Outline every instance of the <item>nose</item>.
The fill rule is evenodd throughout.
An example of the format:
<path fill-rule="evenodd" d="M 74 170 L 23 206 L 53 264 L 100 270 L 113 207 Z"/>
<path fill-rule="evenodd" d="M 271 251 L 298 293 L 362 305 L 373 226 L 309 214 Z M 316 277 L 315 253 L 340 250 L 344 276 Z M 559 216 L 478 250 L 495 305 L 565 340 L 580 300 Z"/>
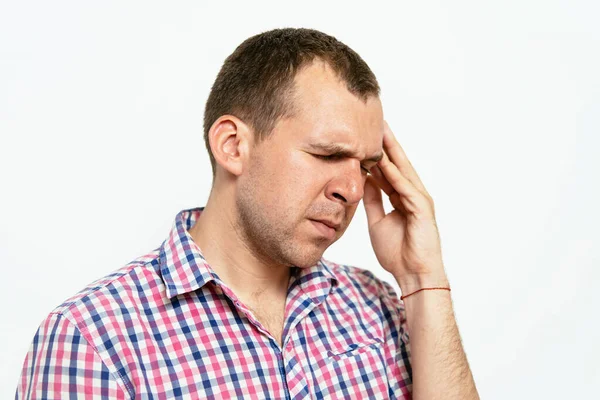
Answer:
<path fill-rule="evenodd" d="M 335 171 L 335 175 L 333 179 L 331 179 L 326 188 L 326 195 L 330 200 L 342 203 L 344 206 L 357 204 L 362 199 L 364 192 L 365 175 L 363 175 L 361 166 L 359 161 L 355 159 L 347 160 L 349 163 L 339 164 Z"/>

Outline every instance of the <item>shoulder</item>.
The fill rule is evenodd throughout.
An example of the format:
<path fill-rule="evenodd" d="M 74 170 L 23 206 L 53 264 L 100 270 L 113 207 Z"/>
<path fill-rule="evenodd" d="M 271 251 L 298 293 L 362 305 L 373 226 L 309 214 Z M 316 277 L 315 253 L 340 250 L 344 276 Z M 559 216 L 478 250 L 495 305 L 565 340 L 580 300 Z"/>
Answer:
<path fill-rule="evenodd" d="M 17 394 L 30 393 L 37 398 L 57 398 L 67 390 L 79 390 L 86 385 L 93 385 L 111 398 L 131 396 L 130 387 L 121 373 L 123 366 L 121 360 L 124 351 L 129 351 L 126 341 L 130 338 L 128 329 L 138 317 L 137 313 L 147 307 L 152 307 L 151 301 L 162 298 L 156 294 L 165 289 L 160 285 L 162 281 L 158 269 L 158 249 L 139 257 L 107 275 L 94 281 L 53 309 L 41 322 L 35 334 L 24 362 Z M 52 385 L 52 382 L 62 382 L 62 386 Z"/>
<path fill-rule="evenodd" d="M 99 318 L 104 317 L 108 314 L 114 314 L 113 309 L 120 308 L 129 304 L 127 300 L 144 292 L 144 296 L 152 296 L 151 292 L 158 289 L 161 280 L 158 266 L 159 248 L 151 252 L 135 259 L 118 269 L 92 282 L 75 294 L 68 298 L 52 310 L 49 315 L 59 315 L 65 318 L 79 328 L 83 328 L 87 325 L 93 325 Z"/>

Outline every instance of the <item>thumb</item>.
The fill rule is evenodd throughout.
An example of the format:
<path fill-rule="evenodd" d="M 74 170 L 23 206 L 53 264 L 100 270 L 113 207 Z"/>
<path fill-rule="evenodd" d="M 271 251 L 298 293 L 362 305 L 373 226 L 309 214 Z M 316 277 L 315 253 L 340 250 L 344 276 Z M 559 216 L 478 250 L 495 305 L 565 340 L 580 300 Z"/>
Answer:
<path fill-rule="evenodd" d="M 364 191 L 363 202 L 368 221 L 369 229 L 370 229 L 378 222 L 385 217 L 385 213 L 382 199 L 381 190 L 372 176 L 367 176 Z"/>

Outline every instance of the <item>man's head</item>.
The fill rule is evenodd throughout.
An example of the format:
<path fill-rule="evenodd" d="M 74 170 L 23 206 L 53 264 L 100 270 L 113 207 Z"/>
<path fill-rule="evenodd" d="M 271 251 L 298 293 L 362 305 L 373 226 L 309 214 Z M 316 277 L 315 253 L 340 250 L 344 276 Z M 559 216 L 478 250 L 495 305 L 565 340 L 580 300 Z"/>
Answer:
<path fill-rule="evenodd" d="M 283 264 L 307 267 L 315 264 L 328 246 L 341 237 L 350 222 L 363 195 L 367 169 L 373 166 L 382 153 L 383 115 L 376 78 L 365 62 L 352 50 L 334 38 L 316 30 L 290 28 L 273 30 L 248 38 L 226 60 L 213 86 L 206 105 L 204 127 L 206 145 L 210 155 L 214 179 L 213 190 L 231 193 L 231 217 L 247 245 L 260 256 Z M 332 235 L 328 235 L 324 226 L 312 220 L 324 220 L 338 225 Z"/>

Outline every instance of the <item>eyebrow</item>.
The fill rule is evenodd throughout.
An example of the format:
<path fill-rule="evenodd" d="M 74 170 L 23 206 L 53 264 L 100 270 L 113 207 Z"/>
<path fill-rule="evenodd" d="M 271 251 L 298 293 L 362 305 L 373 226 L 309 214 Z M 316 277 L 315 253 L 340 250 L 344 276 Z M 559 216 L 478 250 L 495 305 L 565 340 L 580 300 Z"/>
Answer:
<path fill-rule="evenodd" d="M 309 146 L 314 149 L 323 151 L 329 153 L 330 156 L 341 157 L 355 157 L 355 153 L 350 150 L 339 144 L 333 143 L 309 143 Z M 372 162 L 376 162 L 380 161 L 383 157 L 383 153 L 381 152 L 372 157 L 365 159 L 364 161 Z"/>

